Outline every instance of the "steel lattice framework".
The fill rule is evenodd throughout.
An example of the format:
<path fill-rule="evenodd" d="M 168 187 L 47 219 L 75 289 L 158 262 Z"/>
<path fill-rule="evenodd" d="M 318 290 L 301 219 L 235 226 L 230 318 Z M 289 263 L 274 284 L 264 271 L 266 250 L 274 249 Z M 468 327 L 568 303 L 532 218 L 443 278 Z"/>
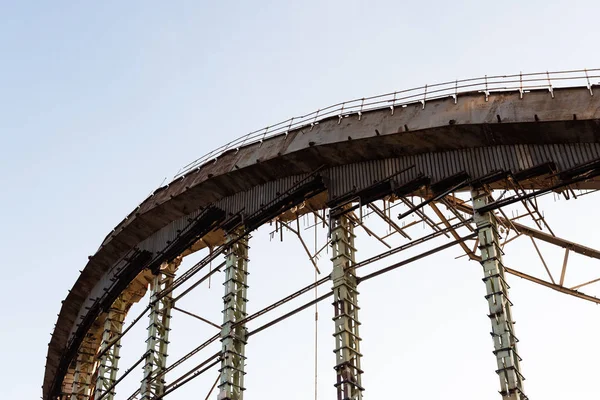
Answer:
<path fill-rule="evenodd" d="M 326 299 L 332 299 L 334 369 L 338 400 L 356 400 L 368 396 L 362 382 L 359 289 L 361 283 L 455 245 L 482 266 L 501 396 L 505 400 L 527 400 L 507 280 L 509 274 L 600 305 L 600 299 L 580 291 L 600 278 L 567 287 L 564 282 L 570 253 L 600 259 L 600 252 L 556 236 L 538 207 L 537 198 L 549 193 L 571 199 L 600 190 L 600 100 L 594 92 L 600 69 L 581 70 L 485 77 L 444 83 L 345 102 L 253 132 L 214 151 L 183 168 L 169 185 L 159 188 L 110 233 L 88 263 L 63 305 L 50 343 L 43 388 L 43 400 L 114 399 L 121 381 L 134 372 L 141 378 L 139 389 L 124 399 L 163 399 L 195 378 L 219 365 L 219 375 L 208 392 L 221 400 L 243 400 L 246 351 L 252 336 Z M 252 314 L 248 314 L 249 235 L 269 222 L 275 226 L 272 236 L 290 232 L 300 243 L 315 271 L 314 282 Z M 176 310 L 196 318 L 220 330 L 182 357 L 167 364 L 172 312 Z M 223 318 L 221 325 L 177 306 L 179 300 L 221 271 L 224 275 Z M 509 268 L 503 261 L 504 248 L 513 240 L 527 236 L 544 265 L 547 279 Z M 148 320 L 146 350 L 133 365 L 119 366 L 121 340 L 139 320 Z M 328 292 L 249 331 L 247 324 L 327 283 L 332 286 Z M 554 278 L 537 243 L 543 242 L 565 249 L 560 278 Z M 443 238 L 445 243 L 363 275 L 361 268 Z M 387 247 L 384 252 L 361 261 L 356 257 L 359 230 Z M 313 251 L 309 250 L 302 218 L 309 215 L 329 233 Z M 222 349 L 188 370 L 185 363 L 220 339 Z M 208 255 L 187 269 L 180 266 L 186 256 L 208 248 Z M 144 297 L 149 288 L 149 303 L 139 316 L 127 316 L 132 305 Z M 317 262 L 327 248 L 332 249 L 329 270 Z M 389 231 L 382 235 L 370 218 L 385 224 Z M 416 237 L 416 226 L 424 226 L 427 232 Z M 390 236 L 402 241 L 397 247 L 389 244 Z M 509 218 L 507 209 L 520 210 Z"/>

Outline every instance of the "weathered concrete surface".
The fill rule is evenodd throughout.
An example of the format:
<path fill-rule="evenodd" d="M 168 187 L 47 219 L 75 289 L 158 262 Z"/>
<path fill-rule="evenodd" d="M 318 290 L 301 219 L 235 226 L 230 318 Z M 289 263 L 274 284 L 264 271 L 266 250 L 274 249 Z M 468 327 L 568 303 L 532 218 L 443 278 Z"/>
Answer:
<path fill-rule="evenodd" d="M 493 93 L 486 102 L 483 94 L 461 94 L 456 105 L 452 98 L 430 101 L 423 110 L 420 103 L 403 108 L 397 108 L 392 116 L 389 108 L 364 113 L 360 121 L 356 115 L 345 118 L 338 124 L 338 117 L 322 121 L 312 129 L 302 128 L 283 135 L 224 154 L 215 162 L 211 162 L 158 190 L 117 226 L 90 260 L 63 304 L 49 348 L 43 388 L 43 399 L 50 399 L 53 390 L 59 390 L 67 360 L 61 359 L 70 338 L 76 330 L 75 324 L 86 312 L 85 307 L 91 294 L 107 281 L 107 274 L 128 251 L 174 221 L 226 197 L 249 190 L 255 186 L 291 176 L 309 173 L 320 167 L 330 168 L 365 161 L 448 152 L 453 150 L 487 148 L 534 144 L 565 144 L 572 143 L 595 144 L 600 142 L 600 96 L 591 96 L 587 88 L 555 89 L 553 99 L 547 91 L 535 91 L 527 94 L 521 99 L 518 92 Z M 570 164 L 574 163 L 583 156 L 575 154 Z M 591 188 L 599 185 L 593 182 Z"/>

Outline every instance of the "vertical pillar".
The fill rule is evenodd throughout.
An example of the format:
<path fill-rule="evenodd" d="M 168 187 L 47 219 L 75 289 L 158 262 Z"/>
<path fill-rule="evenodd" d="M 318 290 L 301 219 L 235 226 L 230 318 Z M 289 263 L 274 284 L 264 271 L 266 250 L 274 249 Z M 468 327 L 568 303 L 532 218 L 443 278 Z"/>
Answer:
<path fill-rule="evenodd" d="M 92 383 L 92 377 L 94 372 L 95 356 L 98 345 L 98 341 L 99 337 L 92 334 L 89 334 L 83 341 L 78 351 L 70 400 L 85 400 L 89 399 L 93 388 Z"/>
<path fill-rule="evenodd" d="M 222 356 L 218 400 L 243 400 L 244 378 L 245 348 L 247 333 L 246 325 L 236 323 L 246 317 L 248 261 L 248 241 L 246 237 L 239 237 L 244 231 L 240 229 L 227 235 L 226 241 L 230 244 L 226 254 L 224 307 L 223 314 L 223 321 L 221 334 L 222 350 Z"/>
<path fill-rule="evenodd" d="M 141 385 L 140 393 L 142 400 L 150 400 L 164 393 L 165 381 L 163 373 L 166 368 L 167 352 L 169 341 L 170 323 L 172 307 L 172 291 L 160 298 L 158 296 L 162 291 L 172 286 L 176 270 L 181 262 L 181 258 L 178 258 L 172 262 L 163 265 L 158 273 L 154 278 L 151 287 L 151 298 L 150 296 L 151 309 L 149 317 L 150 321 L 148 328 L 147 348 L 144 369 L 144 376 Z"/>
<path fill-rule="evenodd" d="M 113 400 L 115 395 L 115 390 L 113 386 L 116 381 L 117 377 L 120 348 L 120 339 L 115 342 L 108 350 L 104 351 L 113 340 L 116 337 L 121 334 L 126 310 L 127 303 L 122 293 L 114 302 L 111 306 L 106 317 L 101 342 L 100 352 L 104 352 L 99 361 L 99 365 L 97 371 L 97 377 L 94 396 L 94 399 Z"/>
<path fill-rule="evenodd" d="M 332 275 L 334 298 L 335 350 L 336 360 L 335 368 L 337 377 L 336 385 L 338 400 L 362 399 L 363 388 L 361 384 L 361 359 L 358 312 L 359 308 L 357 302 L 358 298 L 357 283 L 354 266 L 355 262 L 354 231 L 354 224 L 347 216 L 343 215 L 331 221 L 332 251 L 333 270 Z"/>
<path fill-rule="evenodd" d="M 503 400 L 522 400 L 527 399 L 523 390 L 523 383 L 524 379 L 520 371 L 520 358 L 517 352 L 517 344 L 518 340 L 515 335 L 511 309 L 512 305 L 508 296 L 509 287 L 505 280 L 505 269 L 503 264 L 496 218 L 493 212 L 478 213 L 478 209 L 488 204 L 489 194 L 485 189 L 472 189 L 474 215 L 479 241 L 479 246 L 484 274 L 483 280 L 486 286 L 486 297 L 489 307 L 489 317 L 491 321 L 492 329 L 491 335 L 494 341 L 494 351 L 497 361 L 497 371 L 500 381 L 500 390 Z"/>

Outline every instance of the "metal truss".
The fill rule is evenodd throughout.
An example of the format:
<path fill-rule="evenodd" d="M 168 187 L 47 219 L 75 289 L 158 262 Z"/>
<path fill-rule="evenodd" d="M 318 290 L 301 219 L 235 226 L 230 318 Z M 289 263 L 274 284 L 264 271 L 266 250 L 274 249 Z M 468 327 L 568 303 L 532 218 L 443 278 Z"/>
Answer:
<path fill-rule="evenodd" d="M 357 279 L 355 273 L 354 221 L 346 214 L 345 214 L 331 221 L 331 238 L 333 270 L 331 276 L 333 282 L 334 306 L 334 317 L 335 329 L 334 333 L 336 362 L 335 368 L 337 375 L 336 387 L 338 400 L 345 400 L 362 399 L 362 392 L 361 377 L 363 372 L 361 368 L 360 338 L 359 332 Z"/>
<path fill-rule="evenodd" d="M 118 364 L 120 356 L 120 339 L 113 343 L 113 339 L 121 334 L 127 306 L 128 302 L 123 293 L 112 304 L 106 316 L 100 349 L 103 354 L 100 358 L 97 373 L 97 378 L 94 395 L 94 400 L 99 400 L 104 399 L 109 400 L 113 400 L 115 395 L 115 388 L 117 380 Z"/>
<path fill-rule="evenodd" d="M 248 259 L 248 239 L 243 236 L 243 230 L 239 229 L 227 235 L 226 241 L 229 247 L 226 251 L 225 282 L 223 321 L 221 332 L 222 354 L 218 400 L 242 400 L 244 388 L 245 347 L 247 338 L 246 324 L 242 321 L 246 318 Z"/>
<path fill-rule="evenodd" d="M 85 400 L 89 399 L 94 387 L 92 382 L 96 360 L 96 350 L 98 347 L 100 337 L 96 336 L 93 334 L 89 334 L 84 340 L 78 351 L 78 352 L 73 381 L 72 392 L 71 396 L 68 398 L 71 400 Z"/>
<path fill-rule="evenodd" d="M 328 298 L 333 297 L 334 321 L 336 387 L 338 400 L 361 400 L 363 395 L 359 326 L 358 284 L 448 248 L 458 248 L 471 260 L 478 261 L 483 267 L 495 355 L 503 400 L 526 400 L 517 347 L 505 274 L 510 274 L 573 296 L 597 303 L 600 299 L 583 293 L 577 290 L 600 280 L 595 279 L 575 285 L 566 286 L 569 253 L 600 259 L 600 251 L 556 237 L 550 228 L 531 193 L 513 185 L 506 188 L 517 194 L 509 199 L 515 207 L 524 208 L 525 213 L 509 218 L 499 204 L 504 204 L 503 195 L 494 202 L 490 192 L 480 188 L 472 191 L 473 200 L 467 196 L 455 197 L 450 191 L 436 197 L 421 189 L 413 195 L 425 201 L 414 204 L 411 197 L 392 195 L 365 203 L 352 201 L 339 207 L 327 219 L 325 211 L 314 211 L 309 201 L 274 218 L 275 232 L 283 239 L 283 230 L 293 233 L 315 271 L 320 272 L 317 262 L 327 248 L 332 247 L 332 270 L 330 274 L 251 315 L 246 315 L 248 262 L 248 231 L 243 228 L 230 230 L 224 243 L 212 249 L 208 255 L 174 279 L 175 265 L 165 265 L 154 279 L 149 306 L 123 330 L 118 301 L 111 308 L 96 358 L 100 360 L 95 400 L 114 397 L 114 387 L 135 368 L 144 364 L 144 379 L 140 388 L 127 399 L 160 400 L 218 364 L 220 368 L 216 383 L 219 400 L 243 400 L 245 367 L 245 348 L 248 338 Z M 168 366 L 166 362 L 170 313 L 172 308 L 221 330 Z M 219 325 L 193 312 L 174 307 L 177 302 L 217 272 L 225 274 L 223 324 Z M 505 266 L 501 252 L 512 240 L 529 235 L 544 266 L 548 281 Z M 116 377 L 120 338 L 149 311 L 150 315 L 147 351 L 135 364 Z M 331 280 L 332 289 L 248 332 L 246 324 L 313 290 Z M 355 229 L 360 229 L 387 248 L 382 253 L 363 260 L 356 261 Z M 560 276 L 554 277 L 536 242 L 543 242 L 564 248 Z M 89 369 L 82 345 L 79 363 L 72 376 L 74 381 L 72 393 L 62 393 L 70 400 L 83 399 L 85 377 Z M 165 374 L 183 369 L 183 364 L 220 339 L 222 349 L 165 384 Z M 427 247 L 419 253 L 358 276 L 356 270 L 418 246 Z M 403 209 L 401 216 L 412 214 L 415 220 L 398 223 L 392 216 L 391 209 Z M 331 233 L 327 236 L 321 235 L 317 244 L 317 228 L 320 224 Z M 537 229 L 525 225 L 520 218 L 531 218 Z M 300 223 L 301 217 L 313 214 L 314 222 Z M 436 247 L 428 247 L 436 237 L 445 242 Z M 223 254 L 226 259 L 214 267 L 210 264 Z M 414 227 L 421 227 L 428 232 L 422 236 L 413 231 Z M 395 245 L 386 239 L 394 235 L 402 242 Z M 208 269 L 202 277 L 191 279 L 204 268 Z M 315 227 L 314 237 L 307 237 L 309 229 Z M 380 233 L 382 227 L 387 228 L 387 233 Z"/>
<path fill-rule="evenodd" d="M 502 259 L 498 230 L 498 224 L 494 213 L 489 211 L 480 213 L 479 210 L 488 204 L 489 194 L 486 190 L 475 188 L 472 192 L 474 213 L 473 217 L 478 235 L 481 260 L 484 272 L 484 280 L 486 287 L 486 297 L 489 308 L 489 316 L 492 326 L 491 334 L 494 342 L 494 353 L 497 359 L 497 373 L 500 379 L 500 393 L 504 400 L 527 400 L 523 388 L 523 377 L 520 370 L 520 358 L 517 351 L 517 344 L 518 340 L 515 335 L 511 309 L 512 304 L 509 299 L 508 294 L 509 287 L 505 280 L 505 269 Z"/>
<path fill-rule="evenodd" d="M 165 296 L 159 297 L 159 293 L 166 289 L 170 288 L 173 283 L 176 271 L 181 262 L 181 256 L 175 260 L 163 266 L 154 277 L 151 288 L 151 294 L 150 301 L 151 309 L 149 317 L 150 321 L 148 328 L 147 348 L 144 369 L 144 374 L 140 391 L 142 400 L 150 400 L 162 395 L 165 389 L 165 381 L 163 372 L 166 368 L 167 352 L 169 341 L 169 337 L 171 313 L 173 307 L 172 298 L 172 292 L 167 293 Z"/>

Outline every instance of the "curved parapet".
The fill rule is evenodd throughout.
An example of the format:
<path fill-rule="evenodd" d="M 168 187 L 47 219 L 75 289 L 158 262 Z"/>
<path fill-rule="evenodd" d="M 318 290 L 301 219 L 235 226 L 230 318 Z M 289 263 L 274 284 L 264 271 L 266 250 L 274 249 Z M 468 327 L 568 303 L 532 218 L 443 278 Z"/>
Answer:
<path fill-rule="evenodd" d="M 56 399 L 64 384 L 72 381 L 72 364 L 78 348 L 88 338 L 96 338 L 102 326 L 103 315 L 117 297 L 126 292 L 129 304 L 139 300 L 145 293 L 152 271 L 156 271 L 165 263 L 207 246 L 216 247 L 223 243 L 224 233 L 243 221 L 245 228 L 251 230 L 301 204 L 309 204 L 312 210 L 336 207 L 354 198 L 365 202 L 393 193 L 399 196 L 415 193 L 433 195 L 461 189 L 474 182 L 484 182 L 493 186 L 509 175 L 517 178 L 524 189 L 560 190 L 567 185 L 580 188 L 600 189 L 600 181 L 595 178 L 600 167 L 600 100 L 591 86 L 529 90 L 478 91 L 418 100 L 374 106 L 348 110 L 321 118 L 307 119 L 299 126 L 291 124 L 272 136 L 266 134 L 231 146 L 190 166 L 167 186 L 159 188 L 110 233 L 88 263 L 64 302 L 49 347 L 43 387 L 43 399 Z"/>

